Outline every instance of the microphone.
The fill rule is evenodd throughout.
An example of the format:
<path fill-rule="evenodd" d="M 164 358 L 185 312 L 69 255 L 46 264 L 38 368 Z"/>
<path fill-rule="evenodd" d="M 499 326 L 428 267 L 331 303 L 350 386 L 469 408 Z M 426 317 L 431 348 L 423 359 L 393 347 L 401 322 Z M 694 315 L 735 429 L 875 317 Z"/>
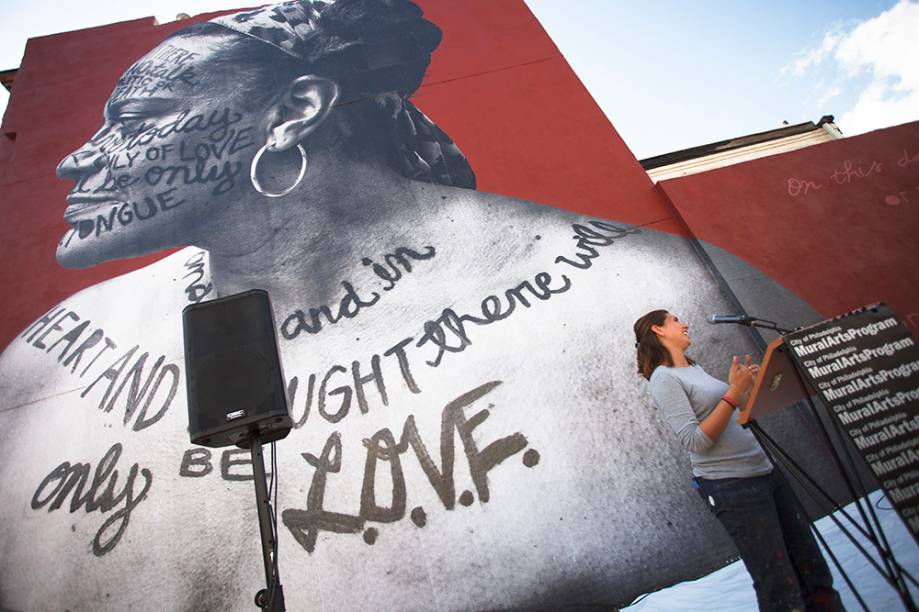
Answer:
<path fill-rule="evenodd" d="M 719 315 L 715 314 L 709 316 L 706 321 L 710 324 L 722 324 L 726 323 L 750 326 L 752 322 L 761 320 L 754 317 L 746 315 Z"/>

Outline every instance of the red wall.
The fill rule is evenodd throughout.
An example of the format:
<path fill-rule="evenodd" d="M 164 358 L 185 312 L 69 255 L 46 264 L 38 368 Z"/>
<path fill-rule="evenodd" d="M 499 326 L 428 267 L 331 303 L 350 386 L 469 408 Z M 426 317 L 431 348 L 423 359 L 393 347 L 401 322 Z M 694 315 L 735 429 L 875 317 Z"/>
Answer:
<path fill-rule="evenodd" d="M 700 240 L 709 242 L 739 256 L 791 289 L 827 318 L 875 301 L 886 301 L 914 331 L 919 327 L 919 121 L 690 176 L 661 182 L 660 186 Z"/>

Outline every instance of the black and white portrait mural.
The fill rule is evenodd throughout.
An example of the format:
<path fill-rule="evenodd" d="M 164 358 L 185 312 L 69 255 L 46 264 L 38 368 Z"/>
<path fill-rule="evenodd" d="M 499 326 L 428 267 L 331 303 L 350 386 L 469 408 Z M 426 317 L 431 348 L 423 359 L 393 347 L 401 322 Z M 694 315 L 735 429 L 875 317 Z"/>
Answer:
<path fill-rule="evenodd" d="M 570 203 L 490 193 L 476 170 L 478 142 L 464 143 L 425 108 L 421 87 L 433 54 L 452 41 L 409 0 L 302 0 L 226 15 L 176 31 L 136 60 L 111 87 L 100 128 L 58 163 L 57 176 L 69 186 L 56 258 L 63 268 L 80 269 L 139 255 L 170 253 L 150 265 L 91 285 L 41 313 L 6 346 L 0 364 L 0 607 L 21 610 L 247 610 L 263 579 L 248 450 L 198 448 L 188 442 L 181 313 L 190 304 L 258 287 L 271 294 L 295 429 L 278 446 L 280 559 L 288 610 L 610 609 L 650 590 L 710 572 L 732 558 L 734 549 L 688 484 L 689 464 L 668 427 L 651 408 L 645 383 L 637 374 L 631 324 L 653 308 L 669 308 L 690 322 L 696 360 L 723 376 L 731 354 L 755 353 L 754 344 L 740 331 L 696 325 L 713 312 L 731 312 L 731 305 L 676 223 L 634 222 L 640 215 L 578 215 Z M 481 82 L 461 103 L 482 123 L 500 131 L 504 120 Z M 521 147 L 509 131 L 505 140 L 519 157 L 536 156 L 575 166 L 594 162 Z M 523 101 L 554 94 L 535 72 Z M 808 431 L 791 421 L 778 429 L 807 441 Z M 560 107 L 552 121 L 579 121 Z M 592 187 L 571 183 L 573 198 Z M 487 37 L 486 23 L 468 37 Z"/>

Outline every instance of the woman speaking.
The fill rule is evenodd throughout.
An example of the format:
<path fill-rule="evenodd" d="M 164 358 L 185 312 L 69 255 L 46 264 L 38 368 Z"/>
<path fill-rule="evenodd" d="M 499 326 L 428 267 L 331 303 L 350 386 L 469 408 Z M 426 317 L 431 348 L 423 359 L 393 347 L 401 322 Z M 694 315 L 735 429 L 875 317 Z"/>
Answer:
<path fill-rule="evenodd" d="M 811 533 L 803 512 L 783 476 L 773 466 L 750 431 L 741 427 L 733 417 L 734 411 L 750 389 L 758 370 L 748 354 L 742 363 L 734 355 L 727 384 L 709 375 L 684 353 L 691 344 L 687 325 L 667 310 L 653 310 L 634 323 L 639 374 L 649 381 L 654 403 L 675 433 L 681 445 L 689 451 L 693 475 L 693 485 L 732 538 L 753 581 L 760 610 L 843 610 L 838 594 L 832 587 L 832 577 Z"/>

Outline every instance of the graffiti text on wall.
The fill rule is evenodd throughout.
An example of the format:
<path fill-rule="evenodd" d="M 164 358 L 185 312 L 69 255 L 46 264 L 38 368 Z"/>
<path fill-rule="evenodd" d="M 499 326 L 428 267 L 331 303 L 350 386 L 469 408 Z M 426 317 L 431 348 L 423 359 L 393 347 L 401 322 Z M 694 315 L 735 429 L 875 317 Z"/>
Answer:
<path fill-rule="evenodd" d="M 342 470 L 340 433 L 334 432 L 328 437 L 320 454 L 302 453 L 303 458 L 314 470 L 304 509 L 285 509 L 282 513 L 283 522 L 300 545 L 310 553 L 314 550 L 319 532 L 357 533 L 363 530 L 365 542 L 372 545 L 378 534 L 376 528 L 363 529 L 365 522 L 393 523 L 403 519 L 406 513 L 407 491 L 401 460 L 410 447 L 445 510 L 453 510 L 456 502 L 454 475 L 455 449 L 455 433 L 459 435 L 477 496 L 481 503 L 489 502 L 488 472 L 511 456 L 523 450 L 527 444 L 526 436 L 518 432 L 493 441 L 480 450 L 473 437 L 473 431 L 489 417 L 490 409 L 482 409 L 467 419 L 464 411 L 499 385 L 502 381 L 493 381 L 479 386 L 448 402 L 442 411 L 439 465 L 435 462 L 417 429 L 413 415 L 407 416 L 398 443 L 390 429 L 384 428 L 363 441 L 366 451 L 359 510 L 355 515 L 325 509 L 325 489 L 329 475 L 338 473 Z M 384 497 L 377 489 L 376 469 L 385 464 L 389 465 L 391 488 Z M 411 515 L 413 522 L 420 527 L 425 523 L 426 511 L 420 506 L 413 509 Z M 475 501 L 470 491 L 464 491 L 459 501 L 465 506 Z"/>
<path fill-rule="evenodd" d="M 228 107 L 199 112 L 187 107 L 186 96 L 197 82 L 193 61 L 197 54 L 168 44 L 131 67 L 120 80 L 106 107 L 104 125 L 82 148 L 69 156 L 62 164 L 77 179 L 69 197 L 70 205 L 66 218 L 74 226 L 64 239 L 66 247 L 75 239 L 97 238 L 117 228 L 157 218 L 183 206 L 194 193 L 179 192 L 179 188 L 200 186 L 204 191 L 196 195 L 211 197 L 226 194 L 234 187 L 243 168 L 242 153 L 256 145 L 254 128 L 238 126 L 246 115 Z M 95 213 L 85 218 L 87 210 Z"/>
<path fill-rule="evenodd" d="M 786 191 L 788 195 L 796 198 L 803 197 L 827 187 L 833 187 L 853 185 L 870 177 L 883 174 L 886 162 L 875 160 L 868 162 L 856 162 L 846 159 L 836 166 L 825 178 L 815 179 L 809 179 L 797 177 L 788 177 L 785 182 Z M 919 184 L 913 188 L 909 188 L 885 194 L 881 201 L 888 206 L 898 206 L 910 202 L 910 196 L 919 200 Z M 895 163 L 898 168 L 904 169 L 919 164 L 919 151 L 912 152 L 904 148 L 896 159 Z"/>
<path fill-rule="evenodd" d="M 189 302 L 198 303 L 211 293 L 213 286 L 211 282 L 204 282 L 205 278 L 205 262 L 207 255 L 206 251 L 198 251 L 187 260 L 184 265 L 188 271 L 183 277 L 183 279 L 190 279 L 185 291 Z"/>
<path fill-rule="evenodd" d="M 478 386 L 447 403 L 441 412 L 440 445 L 437 462 L 419 431 L 413 414 L 406 417 L 398 437 L 387 427 L 362 441 L 365 456 L 358 512 L 342 512 L 325 498 L 327 483 L 344 471 L 341 433 L 332 431 L 318 454 L 306 452 L 301 455 L 313 471 L 304 509 L 286 508 L 281 517 L 294 538 L 309 553 L 315 549 L 319 532 L 361 534 L 366 543 L 374 544 L 380 531 L 367 523 L 394 523 L 408 516 L 417 527 L 426 526 L 428 510 L 418 505 L 408 512 L 409 493 L 402 465 L 406 457 L 415 457 L 444 510 L 452 511 L 458 504 L 469 507 L 476 499 L 486 504 L 491 496 L 487 473 L 512 456 L 522 452 L 522 464 L 533 468 L 541 459 L 538 450 L 529 447 L 526 436 L 518 431 L 479 448 L 472 432 L 490 416 L 494 403 L 467 418 L 466 411 L 502 383 L 494 381 Z M 447 308 L 438 319 L 425 322 L 420 341 L 408 337 L 366 361 L 354 360 L 349 367 L 335 363 L 321 376 L 311 372 L 302 386 L 300 376 L 293 376 L 287 385 L 295 429 L 305 426 L 315 404 L 317 414 L 328 423 L 340 423 L 350 412 L 355 399 L 360 415 L 371 411 L 366 387 L 372 385 L 383 406 L 388 406 L 390 393 L 383 372 L 398 367 L 402 384 L 413 394 L 422 392 L 412 373 L 410 351 L 431 343 L 439 349 L 434 359 L 425 361 L 430 368 L 438 367 L 445 352 L 460 352 L 473 344 L 466 326 L 486 326 L 508 318 L 519 308 L 530 308 L 572 288 L 574 281 L 563 273 L 556 279 L 545 270 L 497 295 L 487 296 L 481 303 L 481 315 L 459 314 Z M 583 224 L 573 224 L 576 252 L 555 257 L 554 264 L 587 271 L 604 248 L 637 231 L 595 219 Z M 187 477 L 205 477 L 214 470 L 209 450 L 191 449 L 186 451 L 178 474 Z M 475 493 L 468 489 L 457 495 L 454 476 L 456 435 L 460 439 Z M 251 478 L 247 459 L 232 459 L 233 451 L 223 452 L 219 472 L 226 481 Z M 390 485 L 385 492 L 378 490 L 377 470 L 388 467 Z M 231 473 L 231 465 L 243 466 L 237 474 Z"/>
<path fill-rule="evenodd" d="M 494 404 L 466 416 L 476 402 L 485 398 L 502 382 L 497 380 L 479 385 L 447 403 L 441 411 L 439 450 L 421 436 L 413 414 L 403 420 L 398 439 L 391 428 L 383 428 L 362 442 L 365 450 L 359 508 L 354 512 L 333 511 L 325 497 L 327 481 L 343 470 L 341 433 L 331 432 L 319 453 L 300 453 L 313 472 L 304 508 L 286 508 L 282 513 L 283 522 L 306 551 L 313 552 L 320 532 L 360 534 L 369 545 L 375 542 L 380 532 L 366 523 L 394 523 L 408 516 L 418 528 L 427 523 L 427 511 L 419 505 L 408 512 L 409 493 L 402 467 L 406 457 L 415 457 L 444 510 L 491 500 L 488 473 L 508 458 L 521 453 L 524 466 L 533 468 L 541 457 L 519 430 L 484 444 L 473 437 L 473 432 L 489 418 Z M 352 413 L 368 414 L 372 409 L 368 388 L 372 386 L 384 407 L 390 403 L 383 369 L 399 370 L 398 379 L 411 394 L 422 393 L 412 367 L 421 356 L 411 354 L 431 344 L 438 352 L 424 363 L 437 369 L 446 353 L 460 353 L 472 345 L 472 328 L 489 326 L 573 289 L 576 279 L 544 270 L 498 294 L 484 297 L 474 315 L 445 308 L 438 318 L 424 322 L 419 340 L 409 336 L 363 361 L 354 359 L 348 367 L 334 363 L 322 375 L 292 376 L 287 383 L 295 429 L 305 426 L 315 402 L 316 413 L 328 423 L 337 423 Z M 162 418 L 173 400 L 179 383 L 179 368 L 160 355 L 150 366 L 150 353 L 136 345 L 119 355 L 117 342 L 72 310 L 61 306 L 41 317 L 21 335 L 29 345 L 57 358 L 58 363 L 78 377 L 95 376 L 80 396 L 99 395 L 99 409 L 111 413 L 120 397 L 124 402 L 124 424 L 139 432 Z M 101 527 L 92 545 L 96 555 L 105 554 L 118 543 L 133 509 L 146 497 L 153 480 L 149 470 L 133 465 L 121 494 L 114 495 L 121 444 L 114 444 L 100 461 L 90 482 L 90 464 L 64 462 L 47 475 L 34 494 L 32 508 L 57 510 L 70 498 L 71 513 L 79 509 L 108 511 L 125 502 Z M 555 257 L 553 263 L 571 270 L 589 270 L 605 248 L 638 230 L 596 220 L 572 225 L 575 251 Z M 402 247 L 375 261 L 367 257 L 362 263 L 384 282 L 383 291 L 390 291 L 418 262 L 435 257 L 433 246 L 419 250 Z M 205 271 L 206 253 L 197 250 L 184 264 L 188 300 L 201 300 L 213 290 Z M 178 472 L 184 478 L 201 478 L 212 471 L 210 450 L 190 449 L 183 454 Z M 250 461 L 227 450 L 221 455 L 220 476 L 227 481 L 251 479 Z M 453 471 L 456 464 L 455 436 L 459 437 L 473 488 L 458 493 Z M 378 491 L 377 471 L 388 467 L 390 488 Z M 372 292 L 364 307 L 372 306 L 383 294 Z M 139 493 L 133 492 L 139 474 L 144 481 Z M 353 290 L 344 282 L 346 293 L 339 310 Z M 354 401 L 359 411 L 350 410 Z"/>
<path fill-rule="evenodd" d="M 80 397 L 84 398 L 93 394 L 99 395 L 98 409 L 110 413 L 122 398 L 124 409 L 123 422 L 125 426 L 133 420 L 132 431 L 140 431 L 158 422 L 167 412 L 175 397 L 179 385 L 180 371 L 176 364 L 166 362 L 166 355 L 160 355 L 149 365 L 150 353 L 135 345 L 112 360 L 119 346 L 101 328 L 95 327 L 90 319 L 85 319 L 70 308 L 57 306 L 31 324 L 20 336 L 30 347 L 55 356 L 58 364 L 80 379 L 92 370 L 94 378 L 81 392 Z"/>
<path fill-rule="evenodd" d="M 381 294 L 373 290 L 367 299 L 362 298 L 349 281 L 342 281 L 344 296 L 340 299 L 336 309 L 324 304 L 318 307 L 310 307 L 306 313 L 298 309 L 284 319 L 280 327 L 282 337 L 289 340 L 297 337 L 300 333 L 317 334 L 326 325 L 333 325 L 344 319 L 355 318 L 361 311 L 374 305 L 380 300 Z M 387 253 L 381 259 L 382 263 L 375 262 L 369 257 L 362 258 L 362 264 L 371 268 L 374 274 L 384 282 L 383 291 L 390 291 L 404 275 L 413 272 L 413 261 L 421 261 L 433 258 L 437 252 L 433 246 L 427 246 L 421 251 L 406 247 L 396 248 L 393 253 Z"/>
<path fill-rule="evenodd" d="M 90 476 L 92 466 L 88 463 L 72 463 L 64 461 L 50 472 L 41 482 L 32 497 L 31 506 L 35 511 L 48 505 L 48 513 L 57 510 L 70 498 L 69 511 L 73 514 L 82 507 L 86 513 L 99 511 L 103 514 L 113 511 L 100 526 L 92 541 L 92 551 L 97 556 L 101 556 L 112 550 L 118 543 L 128 526 L 131 513 L 146 497 L 152 484 L 153 474 L 146 468 L 141 468 L 136 462 L 131 466 L 117 495 L 115 491 L 119 484 L 119 472 L 116 467 L 122 452 L 122 445 L 116 442 L 105 453 Z M 138 484 L 138 476 L 143 480 Z"/>
<path fill-rule="evenodd" d="M 526 280 L 504 291 L 503 296 L 489 295 L 482 300 L 475 314 L 458 314 L 451 308 L 444 309 L 438 318 L 424 322 L 422 335 L 416 343 L 417 348 L 429 343 L 437 348 L 435 356 L 425 362 L 432 367 L 439 366 L 445 354 L 462 352 L 472 344 L 466 325 L 485 326 L 509 318 L 518 307 L 531 308 L 531 300 L 548 301 L 552 296 L 570 291 L 573 281 L 563 273 L 557 282 L 549 272 L 543 271 L 534 275 L 532 281 Z M 639 230 L 620 227 L 604 221 L 592 220 L 585 224 L 576 224 L 572 226 L 577 249 L 573 259 L 562 254 L 555 258 L 554 263 L 580 269 L 590 269 L 593 260 L 599 256 L 598 248 L 608 247 L 618 240 Z"/>

